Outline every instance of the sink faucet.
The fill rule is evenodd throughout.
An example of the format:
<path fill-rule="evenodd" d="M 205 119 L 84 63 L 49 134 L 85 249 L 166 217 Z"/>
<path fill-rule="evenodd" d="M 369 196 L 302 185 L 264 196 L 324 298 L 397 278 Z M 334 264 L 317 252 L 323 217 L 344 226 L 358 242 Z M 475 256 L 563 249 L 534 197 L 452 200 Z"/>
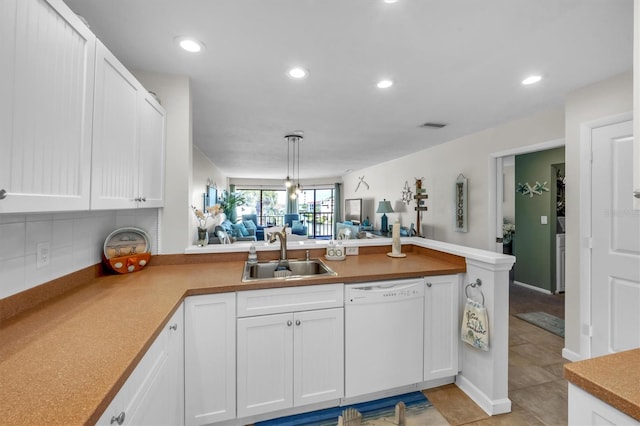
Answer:
<path fill-rule="evenodd" d="M 274 232 L 270 234 L 269 243 L 274 243 L 278 237 L 280 240 L 280 257 L 279 262 L 287 262 L 287 243 L 286 228 L 288 225 L 286 223 L 280 232 Z"/>

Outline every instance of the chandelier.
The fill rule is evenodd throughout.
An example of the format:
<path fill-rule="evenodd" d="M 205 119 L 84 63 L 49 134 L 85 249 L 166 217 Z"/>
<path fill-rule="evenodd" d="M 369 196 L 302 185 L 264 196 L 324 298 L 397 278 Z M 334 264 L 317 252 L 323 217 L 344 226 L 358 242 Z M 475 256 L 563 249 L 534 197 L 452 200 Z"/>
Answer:
<path fill-rule="evenodd" d="M 295 131 L 284 136 L 287 142 L 287 176 L 285 182 L 285 186 L 290 194 L 290 199 L 296 199 L 302 191 L 302 187 L 300 183 L 299 171 L 300 167 L 299 150 L 299 145 L 303 138 L 303 131 Z"/>

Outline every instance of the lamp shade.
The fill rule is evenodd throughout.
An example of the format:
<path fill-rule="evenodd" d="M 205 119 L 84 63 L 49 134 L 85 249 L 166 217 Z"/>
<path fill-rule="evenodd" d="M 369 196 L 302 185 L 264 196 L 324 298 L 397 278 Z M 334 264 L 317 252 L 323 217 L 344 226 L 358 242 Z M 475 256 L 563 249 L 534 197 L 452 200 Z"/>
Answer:
<path fill-rule="evenodd" d="M 385 199 L 384 201 L 380 201 L 377 209 L 376 213 L 392 213 L 394 212 L 390 202 Z"/>

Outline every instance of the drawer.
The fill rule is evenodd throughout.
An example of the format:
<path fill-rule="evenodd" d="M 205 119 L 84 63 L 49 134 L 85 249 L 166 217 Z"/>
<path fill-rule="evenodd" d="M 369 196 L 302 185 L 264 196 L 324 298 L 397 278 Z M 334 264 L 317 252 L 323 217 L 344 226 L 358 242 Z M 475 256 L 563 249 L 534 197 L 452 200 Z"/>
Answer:
<path fill-rule="evenodd" d="M 290 312 L 294 312 L 339 307 L 343 307 L 343 284 L 326 284 L 322 285 L 313 285 L 272 289 L 243 291 L 237 293 L 237 317 L 245 317 Z"/>

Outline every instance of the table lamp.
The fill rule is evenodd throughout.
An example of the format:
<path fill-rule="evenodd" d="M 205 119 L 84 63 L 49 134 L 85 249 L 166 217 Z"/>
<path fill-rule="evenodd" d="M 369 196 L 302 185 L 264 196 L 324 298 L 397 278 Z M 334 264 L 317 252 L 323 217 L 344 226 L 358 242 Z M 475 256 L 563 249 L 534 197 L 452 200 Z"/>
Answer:
<path fill-rule="evenodd" d="M 380 200 L 376 213 L 383 213 L 381 220 L 381 232 L 388 232 L 388 221 L 386 213 L 392 213 L 394 212 L 391 205 L 390 201 L 385 200 L 381 201 Z"/>

